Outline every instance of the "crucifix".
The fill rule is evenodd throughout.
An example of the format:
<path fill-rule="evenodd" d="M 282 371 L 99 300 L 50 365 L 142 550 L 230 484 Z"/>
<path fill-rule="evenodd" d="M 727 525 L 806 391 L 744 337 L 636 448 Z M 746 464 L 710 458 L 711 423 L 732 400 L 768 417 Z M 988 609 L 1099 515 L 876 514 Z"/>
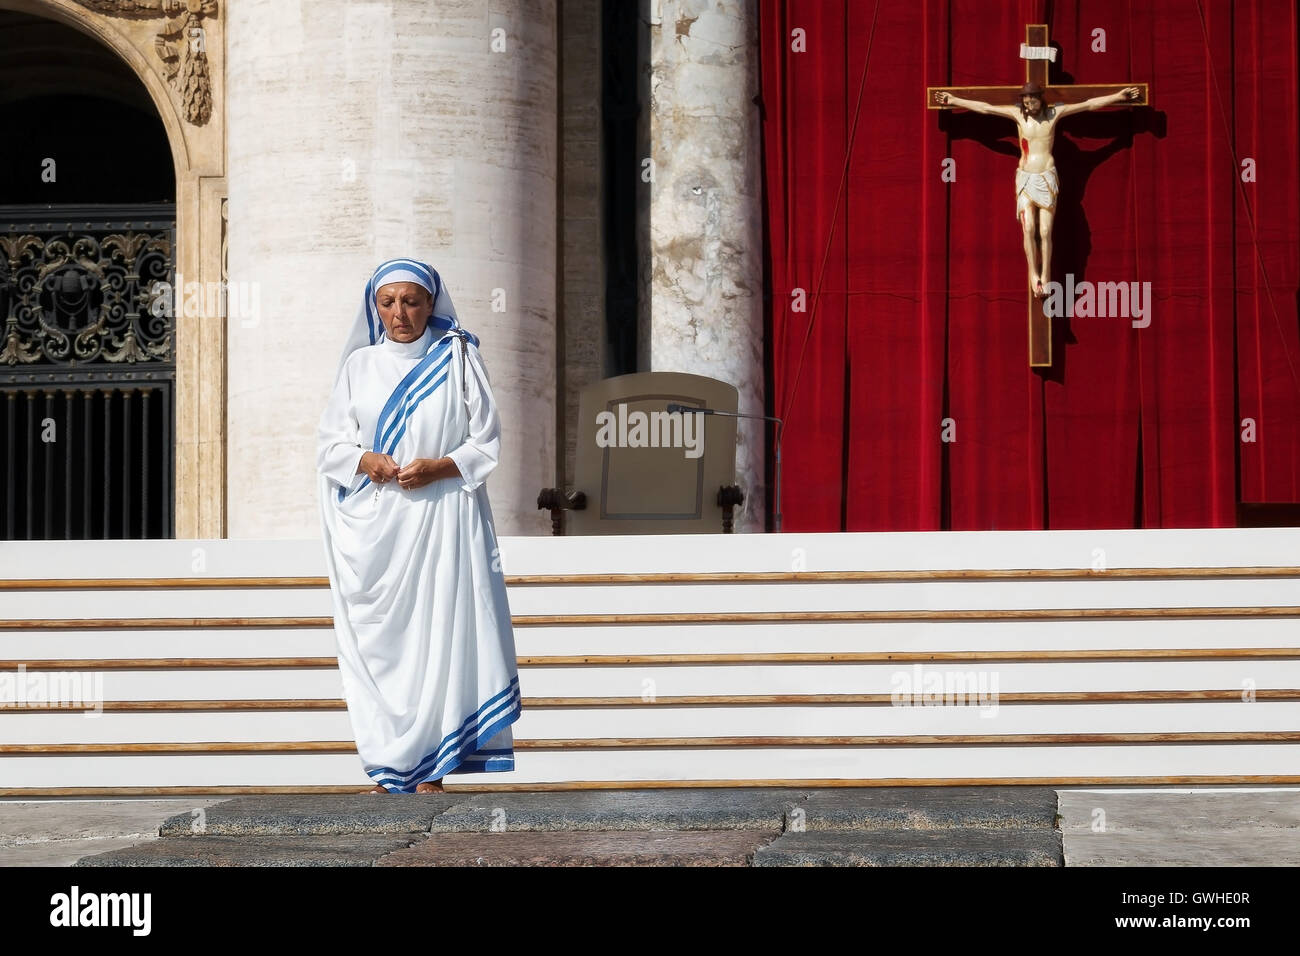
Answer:
<path fill-rule="evenodd" d="M 927 109 L 963 108 L 1005 117 L 1017 123 L 1021 153 L 1016 179 L 1016 213 L 1022 229 L 1029 276 L 1028 317 L 1030 367 L 1052 366 L 1051 323 L 1044 304 L 1051 275 L 1051 235 L 1059 183 L 1051 152 L 1057 121 L 1070 114 L 1113 106 L 1148 106 L 1146 83 L 1113 84 L 1048 85 L 1048 62 L 1055 62 L 1056 50 L 1049 45 L 1047 24 L 1026 24 L 1026 40 L 1019 53 L 1026 62 L 1026 82 L 1024 86 L 927 87 Z"/>

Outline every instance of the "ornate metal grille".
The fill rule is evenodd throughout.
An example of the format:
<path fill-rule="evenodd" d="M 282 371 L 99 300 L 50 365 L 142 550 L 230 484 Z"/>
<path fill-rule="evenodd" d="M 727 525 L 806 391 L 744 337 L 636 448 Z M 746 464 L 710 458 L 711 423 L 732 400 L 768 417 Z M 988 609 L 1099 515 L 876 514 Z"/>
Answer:
<path fill-rule="evenodd" d="M 0 342 L 0 448 L 3 452 L 4 501 L 0 516 L 0 539 L 144 538 L 172 536 L 174 344 L 173 284 L 174 206 L 159 204 L 145 207 L 0 207 L 0 315 L 5 316 Z"/>

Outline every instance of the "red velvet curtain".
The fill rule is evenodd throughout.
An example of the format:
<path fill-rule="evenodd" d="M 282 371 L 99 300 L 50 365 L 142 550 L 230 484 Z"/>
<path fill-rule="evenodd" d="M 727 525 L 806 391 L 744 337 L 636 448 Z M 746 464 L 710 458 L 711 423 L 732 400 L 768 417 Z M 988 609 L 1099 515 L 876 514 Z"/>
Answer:
<path fill-rule="evenodd" d="M 1238 502 L 1300 502 L 1300 147 L 1296 7 L 1285 0 L 1074 0 L 916 0 L 761 0 L 761 43 L 770 413 L 783 417 L 783 523 L 786 531 L 1182 527 L 1233 526 Z M 1051 83 L 1147 82 L 1152 107 L 1089 113 L 1063 119 L 1053 150 L 1061 182 L 1054 236 L 1054 279 L 1150 283 L 1149 326 L 1135 329 L 1128 318 L 1053 319 L 1055 364 L 1049 372 L 1028 368 L 1026 270 L 1012 187 L 1018 152 L 1013 124 L 996 117 L 923 108 L 927 85 L 1019 85 L 1025 78 L 1019 51 L 1026 23 L 1046 23 L 1059 53 Z"/>

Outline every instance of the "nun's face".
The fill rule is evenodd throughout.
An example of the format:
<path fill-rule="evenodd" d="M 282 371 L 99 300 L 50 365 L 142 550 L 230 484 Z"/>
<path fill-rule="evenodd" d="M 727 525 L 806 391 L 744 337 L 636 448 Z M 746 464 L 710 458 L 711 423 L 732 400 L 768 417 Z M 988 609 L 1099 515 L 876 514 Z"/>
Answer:
<path fill-rule="evenodd" d="M 381 286 L 376 293 L 376 304 L 388 338 L 392 341 L 402 343 L 415 341 L 422 337 L 432 312 L 433 304 L 432 295 L 419 284 L 411 282 L 399 282 Z"/>

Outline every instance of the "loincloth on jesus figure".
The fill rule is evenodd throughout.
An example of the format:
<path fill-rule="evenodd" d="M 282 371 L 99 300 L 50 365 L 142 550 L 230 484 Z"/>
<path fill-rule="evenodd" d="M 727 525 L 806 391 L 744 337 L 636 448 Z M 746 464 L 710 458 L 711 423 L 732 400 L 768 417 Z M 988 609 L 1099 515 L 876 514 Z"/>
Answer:
<path fill-rule="evenodd" d="M 1016 216 L 1019 221 L 1024 212 L 1031 204 L 1051 211 L 1055 209 L 1059 186 L 1056 170 L 1052 167 L 1040 173 L 1035 173 L 1024 170 L 1016 170 Z"/>

